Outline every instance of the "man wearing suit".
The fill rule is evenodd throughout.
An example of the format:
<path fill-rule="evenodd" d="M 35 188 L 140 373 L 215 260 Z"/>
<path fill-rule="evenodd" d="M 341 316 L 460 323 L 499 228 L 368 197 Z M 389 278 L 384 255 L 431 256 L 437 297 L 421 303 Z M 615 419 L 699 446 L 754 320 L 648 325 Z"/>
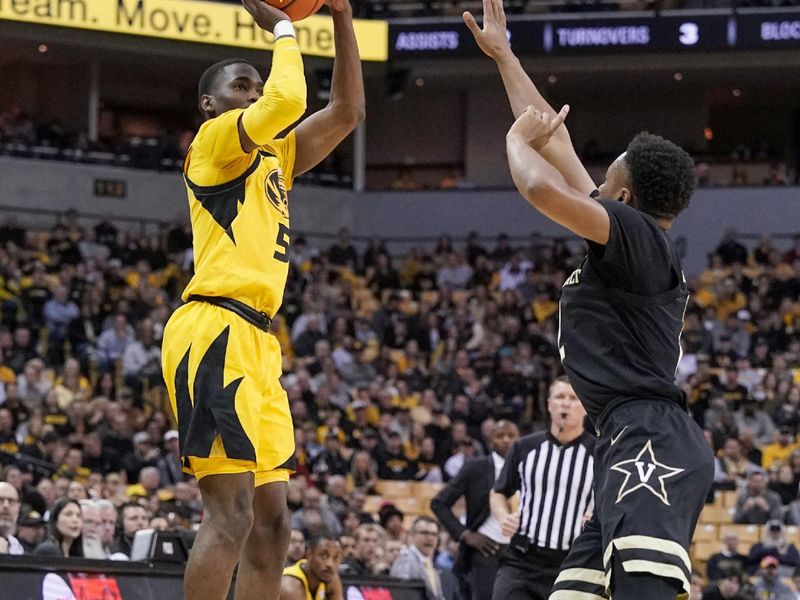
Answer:
<path fill-rule="evenodd" d="M 470 600 L 485 600 L 491 597 L 493 584 L 498 566 L 498 553 L 510 540 L 502 534 L 500 524 L 491 514 L 489 499 L 491 490 L 504 465 L 506 456 L 513 443 L 520 437 L 516 424 L 502 419 L 495 426 L 490 437 L 492 449 L 491 455 L 468 460 L 457 474 L 431 501 L 431 509 L 454 540 L 460 540 L 458 558 L 453 570 L 463 585 L 463 595 Z M 466 526 L 452 513 L 452 507 L 462 495 L 466 501 Z"/>
<path fill-rule="evenodd" d="M 439 541 L 439 524 L 433 519 L 426 516 L 419 516 L 414 520 L 409 536 L 409 544 L 403 547 L 400 554 L 391 567 L 390 576 L 401 579 L 418 579 L 424 581 L 426 592 L 426 600 L 445 600 L 441 579 L 433 564 L 433 560 Z"/>

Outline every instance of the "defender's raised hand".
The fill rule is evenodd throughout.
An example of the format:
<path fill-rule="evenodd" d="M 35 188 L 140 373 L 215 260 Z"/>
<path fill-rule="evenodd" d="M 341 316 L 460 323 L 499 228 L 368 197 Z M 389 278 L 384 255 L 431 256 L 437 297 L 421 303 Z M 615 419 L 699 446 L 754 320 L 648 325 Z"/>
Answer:
<path fill-rule="evenodd" d="M 569 106 L 565 105 L 558 114 L 553 117 L 549 113 L 540 111 L 530 106 L 526 108 L 510 129 L 508 133 L 509 136 L 517 135 L 535 150 L 539 151 L 546 145 L 554 133 L 564 122 L 569 111 Z"/>
<path fill-rule="evenodd" d="M 328 6 L 332 13 L 344 13 L 352 16 L 352 8 L 349 0 L 325 0 L 324 4 Z"/>
<path fill-rule="evenodd" d="M 246 10 L 250 13 L 257 25 L 262 29 L 271 33 L 273 32 L 275 26 L 278 22 L 283 20 L 290 21 L 289 17 L 282 11 L 270 5 L 266 2 L 261 0 L 242 0 L 242 4 Z"/>
<path fill-rule="evenodd" d="M 483 28 L 479 27 L 473 15 L 468 10 L 463 13 L 465 23 L 475 39 L 477 44 L 486 55 L 496 60 L 505 53 L 511 51 L 506 26 L 506 17 L 503 6 L 502 0 L 483 0 Z"/>

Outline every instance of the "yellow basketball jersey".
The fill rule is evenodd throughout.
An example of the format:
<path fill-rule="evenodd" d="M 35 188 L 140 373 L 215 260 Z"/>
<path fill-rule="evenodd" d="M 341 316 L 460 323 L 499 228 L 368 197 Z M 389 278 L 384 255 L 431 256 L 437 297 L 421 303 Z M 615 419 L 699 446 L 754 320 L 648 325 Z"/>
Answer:
<path fill-rule="evenodd" d="M 276 139 L 248 154 L 241 149 L 238 132 L 238 121 L 244 109 L 230 110 L 203 123 L 188 152 L 184 168 L 192 224 L 195 273 L 184 292 L 183 300 L 192 294 L 233 298 L 271 316 L 275 315 L 281 303 L 288 271 L 289 231 L 289 215 L 287 190 L 291 188 L 295 155 L 295 137 L 293 132 L 281 139 Z"/>
<path fill-rule="evenodd" d="M 325 600 L 326 596 L 326 585 L 322 581 L 316 591 L 316 595 L 312 596 L 305 571 L 301 567 L 301 565 L 307 562 L 304 558 L 291 566 L 284 568 L 283 575 L 293 577 L 300 580 L 303 584 L 306 596 L 306 600 Z"/>

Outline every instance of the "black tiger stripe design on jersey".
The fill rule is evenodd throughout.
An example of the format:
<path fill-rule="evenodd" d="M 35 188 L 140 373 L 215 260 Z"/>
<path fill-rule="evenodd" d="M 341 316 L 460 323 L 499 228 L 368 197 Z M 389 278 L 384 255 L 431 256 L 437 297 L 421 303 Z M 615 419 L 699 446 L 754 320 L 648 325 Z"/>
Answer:
<path fill-rule="evenodd" d="M 244 173 L 229 182 L 212 186 L 200 186 L 193 183 L 185 176 L 186 184 L 192 191 L 197 200 L 223 229 L 234 244 L 237 243 L 231 226 L 239 211 L 239 206 L 245 203 L 245 186 L 247 178 L 255 172 L 261 161 L 261 155 L 257 154 L 252 164 Z"/>
<path fill-rule="evenodd" d="M 235 409 L 236 393 L 244 378 L 240 377 L 224 386 L 224 368 L 230 328 L 226 327 L 211 344 L 202 358 L 195 374 L 193 401 L 189 393 L 189 361 L 191 346 L 187 350 L 176 371 L 175 380 L 180 445 L 185 464 L 191 456 L 203 458 L 209 457 L 215 438 L 220 436 L 227 458 L 256 461 L 255 449 L 244 430 Z"/>

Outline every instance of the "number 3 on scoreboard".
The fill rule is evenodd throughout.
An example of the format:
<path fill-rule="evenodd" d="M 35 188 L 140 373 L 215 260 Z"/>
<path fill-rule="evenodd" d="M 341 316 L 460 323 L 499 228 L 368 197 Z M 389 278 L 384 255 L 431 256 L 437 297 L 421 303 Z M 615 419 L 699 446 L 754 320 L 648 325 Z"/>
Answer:
<path fill-rule="evenodd" d="M 279 223 L 279 227 L 276 240 L 276 244 L 278 247 L 274 254 L 275 259 L 281 262 L 288 263 L 288 253 L 290 242 L 290 231 L 289 227 L 282 223 Z"/>

